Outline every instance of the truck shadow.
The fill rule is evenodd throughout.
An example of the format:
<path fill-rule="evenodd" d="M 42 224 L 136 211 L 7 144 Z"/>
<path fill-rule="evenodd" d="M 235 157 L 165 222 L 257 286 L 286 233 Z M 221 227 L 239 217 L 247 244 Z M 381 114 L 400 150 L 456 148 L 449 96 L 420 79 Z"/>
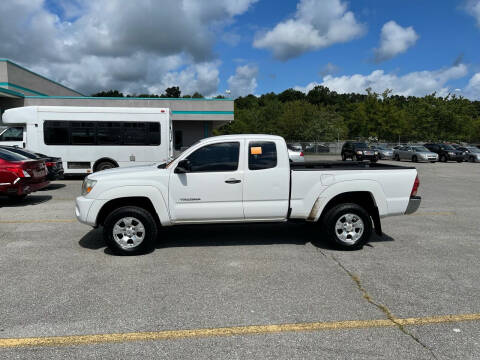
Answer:
<path fill-rule="evenodd" d="M 163 228 L 159 231 L 156 249 L 179 247 L 235 246 L 241 246 L 250 245 L 259 246 L 285 244 L 296 245 L 305 245 L 310 242 L 317 248 L 343 251 L 323 239 L 319 232 L 319 228 L 313 224 L 297 223 L 299 224 L 242 224 L 220 225 L 188 225 Z M 85 248 L 96 250 L 105 248 L 105 254 L 112 254 L 104 242 L 101 229 L 93 229 L 79 240 L 79 245 Z M 380 237 L 374 234 L 368 246 L 374 246 L 377 242 L 394 241 L 394 239 L 387 235 Z"/>
<path fill-rule="evenodd" d="M 15 199 L 4 196 L 0 196 L 0 208 L 5 207 L 3 208 L 14 207 L 20 207 L 32 205 L 37 205 L 48 201 L 52 199 L 52 196 L 48 195 L 28 195 L 26 198 L 22 199 Z"/>

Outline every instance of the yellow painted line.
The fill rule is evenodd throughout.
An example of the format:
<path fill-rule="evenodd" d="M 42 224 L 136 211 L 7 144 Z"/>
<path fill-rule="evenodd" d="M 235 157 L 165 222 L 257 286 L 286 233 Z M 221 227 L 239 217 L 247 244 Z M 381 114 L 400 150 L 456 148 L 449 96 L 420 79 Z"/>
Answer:
<path fill-rule="evenodd" d="M 0 224 L 12 224 L 19 223 L 17 224 L 32 223 L 70 223 L 78 221 L 75 219 L 45 219 L 43 220 L 0 220 Z"/>
<path fill-rule="evenodd" d="M 411 216 L 427 216 L 431 215 L 448 216 L 454 215 L 457 213 L 449 211 L 444 211 L 442 212 L 419 212 L 408 215 Z"/>
<path fill-rule="evenodd" d="M 214 337 L 226 336 L 293 332 L 371 328 L 380 327 L 409 326 L 480 320 L 480 314 L 461 314 L 459 315 L 452 315 L 412 318 L 394 319 L 395 323 L 388 319 L 344 321 L 327 322 L 293 323 L 270 325 L 260 325 L 182 330 L 172 330 L 148 332 L 115 333 L 107 334 L 77 335 L 65 336 L 21 338 L 0 338 L 0 348 L 35 347 L 84 345 L 89 344 L 157 340 L 171 340 L 189 338 Z"/>

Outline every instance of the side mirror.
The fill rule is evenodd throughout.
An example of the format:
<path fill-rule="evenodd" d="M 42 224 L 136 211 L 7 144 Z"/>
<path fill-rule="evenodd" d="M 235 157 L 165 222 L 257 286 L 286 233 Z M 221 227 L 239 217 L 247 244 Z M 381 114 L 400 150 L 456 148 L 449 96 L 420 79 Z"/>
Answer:
<path fill-rule="evenodd" d="M 191 165 L 189 160 L 187 159 L 182 159 L 177 165 L 174 171 L 174 173 L 180 174 L 187 173 L 190 171 L 191 171 Z"/>

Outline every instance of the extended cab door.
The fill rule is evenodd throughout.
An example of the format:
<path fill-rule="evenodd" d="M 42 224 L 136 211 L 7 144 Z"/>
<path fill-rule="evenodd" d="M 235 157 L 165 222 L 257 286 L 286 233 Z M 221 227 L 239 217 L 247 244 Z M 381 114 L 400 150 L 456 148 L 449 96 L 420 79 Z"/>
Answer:
<path fill-rule="evenodd" d="M 171 172 L 169 186 L 169 206 L 171 218 L 175 222 L 201 222 L 244 221 L 244 216 L 242 202 L 242 195 L 244 174 L 240 150 L 243 140 L 241 141 L 234 141 L 211 143 L 205 145 L 197 149 L 180 160 L 188 160 L 189 166 L 186 173 L 179 173 Z"/>
<path fill-rule="evenodd" d="M 248 220 L 278 220 L 286 218 L 288 212 L 290 177 L 290 167 L 287 153 L 287 149 L 283 141 L 275 140 L 248 140 L 246 146 L 246 154 L 245 158 L 248 159 L 244 176 L 243 199 L 245 218 Z"/>

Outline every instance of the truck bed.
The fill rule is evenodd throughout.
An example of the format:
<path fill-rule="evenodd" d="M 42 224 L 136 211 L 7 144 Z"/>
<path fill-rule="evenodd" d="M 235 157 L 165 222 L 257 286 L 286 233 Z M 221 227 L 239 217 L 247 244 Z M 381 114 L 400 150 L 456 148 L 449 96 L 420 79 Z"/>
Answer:
<path fill-rule="evenodd" d="M 386 170 L 393 169 L 391 170 L 406 169 L 415 169 L 414 167 L 393 165 L 389 164 L 354 161 L 312 161 L 314 162 L 295 163 L 291 163 L 290 167 L 292 171 L 308 171 L 331 170 Z"/>

